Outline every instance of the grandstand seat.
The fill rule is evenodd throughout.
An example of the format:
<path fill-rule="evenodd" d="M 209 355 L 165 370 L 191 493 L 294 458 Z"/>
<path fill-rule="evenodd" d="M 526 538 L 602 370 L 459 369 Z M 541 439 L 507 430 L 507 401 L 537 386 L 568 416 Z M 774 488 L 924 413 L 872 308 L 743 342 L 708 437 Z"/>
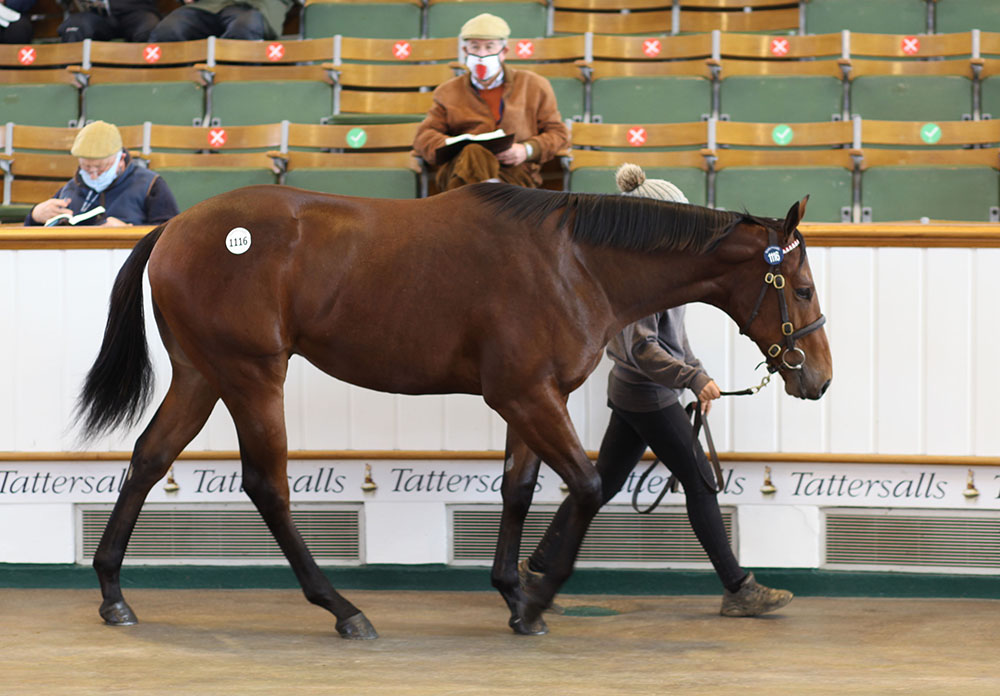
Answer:
<path fill-rule="evenodd" d="M 547 36 L 548 14 L 546 0 L 427 0 L 427 12 L 426 37 L 431 38 L 457 37 L 462 25 L 468 20 L 481 13 L 488 12 L 502 17 L 509 25 L 512 36 L 533 37 Z"/>
<path fill-rule="evenodd" d="M 935 31 L 941 33 L 949 33 L 969 31 L 973 29 L 979 29 L 983 31 L 1000 32 L 1000 3 L 992 2 L 988 0 L 934 0 L 933 4 L 935 9 Z"/>
<path fill-rule="evenodd" d="M 926 0 L 879 0 L 875 2 L 871 0 L 804 0 L 805 20 L 805 29 L 808 34 L 832 33 L 845 29 L 855 32 L 909 34 L 921 34 L 928 31 L 928 8 Z"/>
<path fill-rule="evenodd" d="M 456 61 L 458 48 L 455 37 L 431 39 L 391 39 L 361 38 L 338 35 L 334 38 L 334 63 L 372 63 L 395 64 L 430 63 L 447 63 Z"/>
<path fill-rule="evenodd" d="M 713 121 L 710 149 L 714 158 L 714 186 L 710 194 L 714 207 L 735 211 L 750 210 L 757 214 L 780 218 L 786 214 L 789 202 L 810 195 L 808 219 L 821 222 L 849 221 L 852 214 L 852 190 L 854 163 L 850 149 L 853 139 L 853 123 L 844 121 L 811 123 L 749 123 Z"/>
<path fill-rule="evenodd" d="M 727 32 L 762 32 L 795 31 L 799 29 L 800 19 L 798 7 L 788 7 L 789 3 L 763 2 L 748 0 L 733 2 L 724 2 L 720 0 L 680 0 L 678 22 L 676 30 L 682 33 L 720 31 Z"/>
<path fill-rule="evenodd" d="M 401 124 L 376 124 L 363 126 L 288 124 L 286 152 L 270 152 L 284 171 L 283 183 L 301 188 L 335 194 L 385 198 L 415 198 L 421 191 L 421 166 L 410 150 L 418 124 L 405 123 Z"/>
<path fill-rule="evenodd" d="M 302 19 L 303 35 L 305 39 L 331 37 L 337 34 L 366 38 L 415 38 L 422 35 L 422 0 L 378 0 L 372 3 L 365 0 L 305 0 Z"/>
<path fill-rule="evenodd" d="M 568 166 L 569 174 L 568 188 L 573 192 L 594 193 L 616 193 L 615 172 L 622 163 L 630 162 L 643 166 L 648 177 L 666 179 L 676 184 L 693 204 L 703 205 L 707 203 L 706 175 L 707 165 L 701 151 L 708 143 L 708 122 L 701 121 L 692 123 L 662 124 L 608 124 L 572 123 L 573 148 Z"/>
<path fill-rule="evenodd" d="M 914 221 L 925 217 L 933 220 L 996 221 L 1000 212 L 1000 149 L 1000 121 L 964 121 L 927 123 L 919 121 L 885 121 L 861 120 L 861 203 L 865 221 Z"/>
<path fill-rule="evenodd" d="M 824 121 L 843 117 L 844 85 L 839 59 L 842 54 L 841 34 L 830 34 L 807 36 L 786 36 L 722 33 L 719 37 L 719 118 L 751 122 L 795 122 Z"/>
<path fill-rule="evenodd" d="M 274 123 L 293 118 L 302 122 L 319 122 L 333 114 L 333 98 L 332 79 L 323 64 L 334 59 L 334 38 L 296 41 L 246 41 L 217 39 L 215 45 L 215 65 L 200 65 L 205 81 L 210 85 L 207 109 L 212 124 L 243 125 Z"/>
<path fill-rule="evenodd" d="M 146 121 L 175 125 L 200 125 L 205 113 L 205 95 L 199 72 L 194 66 L 209 59 L 209 40 L 152 44 L 117 42 L 99 42 L 86 40 L 87 60 L 76 72 L 84 85 L 82 111 L 84 120 L 104 120 L 120 125 L 139 125 Z"/>
<path fill-rule="evenodd" d="M 973 115 L 973 71 L 969 57 L 972 53 L 972 34 L 967 33 L 917 36 L 850 33 L 849 38 L 849 59 L 844 61 L 849 67 L 850 92 L 849 97 L 850 113 L 866 118 L 888 120 L 959 120 Z"/>
<path fill-rule="evenodd" d="M 282 146 L 282 123 L 246 126 L 196 127 L 147 124 L 140 156 L 168 183 L 182 211 L 212 196 L 248 185 L 277 183 L 277 172 L 267 152 Z"/>
<path fill-rule="evenodd" d="M 79 90 L 73 74 L 67 71 L 67 67 L 73 65 L 80 66 L 83 62 L 83 47 L 81 43 L 69 44 L 55 43 L 24 46 L 12 44 L 0 44 L 0 123 L 13 122 L 55 127 L 67 127 L 75 124 L 79 116 Z"/>
<path fill-rule="evenodd" d="M 576 62 L 584 59 L 586 55 L 586 38 L 580 34 L 575 36 L 553 37 L 538 39 L 510 39 L 509 44 L 510 49 L 506 62 L 512 67 L 529 70 L 544 76 L 548 79 L 553 88 L 561 115 L 564 119 L 583 120 L 586 112 L 585 97 L 585 76 Z"/>
<path fill-rule="evenodd" d="M 329 123 L 342 124 L 417 122 L 422 121 L 433 101 L 432 92 L 433 88 L 452 77 L 454 73 L 453 68 L 444 64 L 416 65 L 395 65 L 344 63 L 340 65 L 327 65 L 334 82 L 334 115 L 329 119 Z"/>
<path fill-rule="evenodd" d="M 71 147 L 78 132 L 77 128 L 24 125 L 8 122 L 3 128 L 3 153 L 0 157 L 0 163 L 4 171 L 4 193 L 2 218 L 7 219 L 22 219 L 33 205 L 54 196 L 65 183 L 74 176 L 78 168 L 78 160 L 69 153 Z M 140 147 L 143 139 L 143 130 L 141 126 L 119 127 L 125 147 L 131 149 Z"/>
<path fill-rule="evenodd" d="M 973 59 L 974 69 L 977 73 L 977 81 L 975 85 L 979 90 L 979 112 L 977 116 L 984 118 L 1000 118 L 1000 32 L 980 32 L 980 56 Z"/>
<path fill-rule="evenodd" d="M 673 27 L 671 11 L 662 9 L 646 11 L 595 11 L 591 12 L 563 11 L 557 9 L 553 11 L 552 30 L 554 34 L 582 34 L 590 32 L 595 34 L 610 35 L 666 35 L 671 33 Z M 660 7 L 664 4 L 663 0 L 654 0 Z"/>

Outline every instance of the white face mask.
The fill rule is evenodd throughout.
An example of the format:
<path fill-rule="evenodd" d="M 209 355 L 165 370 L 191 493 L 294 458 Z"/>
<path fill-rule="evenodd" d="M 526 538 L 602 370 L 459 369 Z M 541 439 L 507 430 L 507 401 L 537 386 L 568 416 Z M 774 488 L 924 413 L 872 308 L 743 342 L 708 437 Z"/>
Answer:
<path fill-rule="evenodd" d="M 118 167 L 123 155 L 123 151 L 119 151 L 111 165 L 108 169 L 96 177 L 92 177 L 81 168 L 79 171 L 80 176 L 85 185 L 99 193 L 107 189 L 118 175 Z"/>
<path fill-rule="evenodd" d="M 494 54 L 483 56 L 479 56 L 467 54 L 465 60 L 465 64 L 469 69 L 473 77 L 477 82 L 482 83 L 497 76 L 501 70 L 501 64 L 500 55 L 501 51 Z"/>

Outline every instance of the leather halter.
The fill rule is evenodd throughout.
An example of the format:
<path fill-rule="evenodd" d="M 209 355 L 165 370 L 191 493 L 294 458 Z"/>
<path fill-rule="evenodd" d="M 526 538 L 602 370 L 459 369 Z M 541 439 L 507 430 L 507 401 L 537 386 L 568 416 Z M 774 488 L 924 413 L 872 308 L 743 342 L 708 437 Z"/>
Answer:
<path fill-rule="evenodd" d="M 795 345 L 797 340 L 821 328 L 826 322 L 825 316 L 821 314 L 816 320 L 797 330 L 790 320 L 784 290 L 786 283 L 780 271 L 785 255 L 801 245 L 799 267 L 804 262 L 806 252 L 805 241 L 798 229 L 794 230 L 794 240 L 784 248 L 778 247 L 776 231 L 768 228 L 768 246 L 763 253 L 769 267 L 756 302 L 748 320 L 740 329 L 741 334 L 746 335 L 752 323 L 758 314 L 769 286 L 777 291 L 784 347 L 778 343 L 772 344 L 767 351 L 768 356 L 767 369 L 770 374 L 776 372 L 781 368 L 772 364 L 771 360 L 780 357 L 782 366 L 790 370 L 801 370 L 806 361 L 806 353 Z M 799 362 L 789 363 L 787 358 L 796 352 L 800 357 Z"/>

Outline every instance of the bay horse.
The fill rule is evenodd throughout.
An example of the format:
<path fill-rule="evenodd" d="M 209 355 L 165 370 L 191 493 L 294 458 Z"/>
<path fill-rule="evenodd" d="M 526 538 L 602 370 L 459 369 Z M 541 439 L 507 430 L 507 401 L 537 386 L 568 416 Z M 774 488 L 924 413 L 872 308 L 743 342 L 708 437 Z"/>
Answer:
<path fill-rule="evenodd" d="M 120 571 L 128 541 L 149 490 L 202 427 L 220 398 L 231 414 L 238 436 L 244 487 L 282 549 L 309 600 L 335 614 L 338 634 L 352 640 L 378 637 L 366 615 L 336 591 L 311 556 L 290 517 L 283 387 L 290 355 L 298 354 L 337 379 L 370 389 L 407 394 L 478 393 L 508 423 L 500 535 L 491 579 L 512 612 L 509 624 L 517 633 L 544 633 L 541 614 L 571 570 L 584 532 L 601 503 L 600 479 L 579 440 L 566 409 L 567 396 L 596 368 L 606 342 L 625 325 L 656 311 L 698 300 L 724 309 L 764 351 L 770 370 L 782 373 L 788 394 L 817 400 L 832 377 L 831 356 L 803 245 L 793 250 L 806 200 L 793 204 L 785 221 L 635 197 L 563 193 L 484 182 L 422 200 L 382 200 L 328 195 L 275 185 L 247 187 L 206 200 L 151 231 L 137 243 L 115 280 L 102 346 L 81 390 L 78 413 L 86 437 L 138 420 L 151 396 L 152 374 L 144 330 L 142 276 L 147 263 L 155 319 L 172 366 L 172 380 L 159 408 L 135 444 L 127 476 L 93 559 L 103 597 L 99 613 L 108 625 L 129 625 L 138 621 L 121 592 Z M 541 459 L 564 479 L 575 504 L 569 522 L 574 540 L 556 545 L 549 574 L 536 587 L 520 587 L 516 567 L 521 535 Z M 794 257 L 787 280 L 761 255 L 770 241 Z M 771 279 L 755 298 L 765 270 Z"/>

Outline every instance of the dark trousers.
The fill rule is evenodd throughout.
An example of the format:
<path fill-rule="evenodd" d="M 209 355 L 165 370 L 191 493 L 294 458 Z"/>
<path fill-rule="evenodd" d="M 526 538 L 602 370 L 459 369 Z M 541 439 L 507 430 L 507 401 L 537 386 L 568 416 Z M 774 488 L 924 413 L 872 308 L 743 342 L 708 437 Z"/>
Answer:
<path fill-rule="evenodd" d="M 88 11 L 72 13 L 58 28 L 58 32 L 63 42 L 77 42 L 88 38 L 99 41 L 106 41 L 118 38 L 122 38 L 130 42 L 145 42 L 149 40 L 150 34 L 161 18 L 157 11 L 143 7 L 114 12 L 111 16 Z"/>
<path fill-rule="evenodd" d="M 612 406 L 611 419 L 602 441 L 596 466 L 602 482 L 603 504 L 619 492 L 648 446 L 676 477 L 683 487 L 689 521 L 701 545 L 706 552 L 723 585 L 730 591 L 736 591 L 748 573 L 740 566 L 729 545 L 716 495 L 704 481 L 699 471 L 699 459 L 705 460 L 704 452 L 693 438 L 691 424 L 682 406 L 676 403 L 661 410 L 641 413 L 624 411 Z M 569 514 L 568 505 L 564 501 L 531 559 L 530 568 L 541 571 L 545 569 L 544 557 L 551 537 L 560 533 Z M 708 466 L 707 461 L 702 461 L 701 466 Z"/>
<path fill-rule="evenodd" d="M 173 11 L 158 24 L 149 39 L 154 42 L 163 42 L 197 40 L 213 36 L 229 39 L 256 40 L 273 39 L 275 35 L 262 14 L 257 10 L 245 5 L 231 5 L 215 14 L 189 6 L 184 6 Z"/>
<path fill-rule="evenodd" d="M 0 43 L 7 44 L 25 44 L 30 43 L 33 33 L 33 27 L 30 18 L 30 11 L 25 11 L 17 21 L 11 23 L 9 26 L 0 28 Z"/>

